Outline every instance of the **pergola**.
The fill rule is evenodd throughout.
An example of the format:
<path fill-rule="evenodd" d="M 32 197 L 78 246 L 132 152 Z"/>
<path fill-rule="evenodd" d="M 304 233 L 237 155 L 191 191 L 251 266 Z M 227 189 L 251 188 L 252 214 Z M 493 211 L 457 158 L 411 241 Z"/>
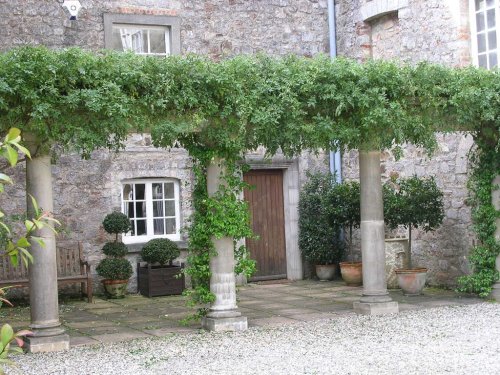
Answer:
<path fill-rule="evenodd" d="M 271 156 L 280 149 L 287 156 L 298 155 L 302 150 L 337 149 L 359 149 L 360 156 L 361 210 L 361 243 L 363 267 L 363 296 L 353 306 L 358 313 L 377 314 L 398 312 L 398 303 L 391 300 L 387 290 L 385 275 L 384 226 L 380 168 L 380 150 L 397 148 L 408 141 L 432 150 L 435 131 L 467 130 L 492 140 L 492 148 L 498 149 L 499 103 L 498 74 L 474 69 L 457 70 L 425 64 L 414 67 L 381 61 L 362 64 L 342 59 L 332 61 L 325 57 L 310 59 L 294 57 L 281 58 L 240 56 L 219 63 L 195 56 L 155 59 L 125 54 L 95 54 L 75 49 L 54 52 L 44 48 L 23 48 L 0 55 L 0 119 L 4 130 L 14 125 L 23 131 L 25 144 L 33 156 L 26 161 L 27 193 L 32 195 L 46 211 L 53 210 L 50 150 L 53 144 L 79 150 L 85 157 L 96 148 L 119 149 L 128 134 L 135 131 L 150 131 L 157 147 L 183 146 L 205 167 L 208 193 L 212 198 L 224 186 L 244 152 L 263 146 Z M 55 234 L 46 227 L 37 233 L 46 243 L 45 249 L 33 241 L 31 248 L 34 261 L 30 267 L 31 343 L 47 350 L 60 350 L 68 347 L 69 340 L 59 322 L 58 307 Z M 210 259 L 210 290 L 216 298 L 202 323 L 205 328 L 212 330 L 241 330 L 247 327 L 246 319 L 238 310 L 236 302 L 233 239 L 227 232 L 211 236 L 215 252 Z"/>

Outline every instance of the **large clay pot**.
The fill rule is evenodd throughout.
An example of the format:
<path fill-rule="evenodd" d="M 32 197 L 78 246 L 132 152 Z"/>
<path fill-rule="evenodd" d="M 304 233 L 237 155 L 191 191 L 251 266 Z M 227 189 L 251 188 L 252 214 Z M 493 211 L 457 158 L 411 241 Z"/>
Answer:
<path fill-rule="evenodd" d="M 108 296 L 108 297 L 113 299 L 124 298 L 126 294 L 126 291 L 128 283 L 128 279 L 126 280 L 114 280 L 104 279 L 106 280 L 102 280 L 103 285 Z"/>
<path fill-rule="evenodd" d="M 333 279 L 335 275 L 336 271 L 336 265 L 334 264 L 331 264 L 327 265 L 316 265 L 316 274 L 320 281 L 328 281 Z"/>
<path fill-rule="evenodd" d="M 341 262 L 340 265 L 341 274 L 344 281 L 348 286 L 362 286 L 362 262 Z"/>
<path fill-rule="evenodd" d="M 422 294 L 422 291 L 425 285 L 427 269 L 425 268 L 418 268 L 414 269 L 396 269 L 395 272 L 397 276 L 399 285 L 402 290 L 404 295 L 410 296 L 414 296 Z"/>

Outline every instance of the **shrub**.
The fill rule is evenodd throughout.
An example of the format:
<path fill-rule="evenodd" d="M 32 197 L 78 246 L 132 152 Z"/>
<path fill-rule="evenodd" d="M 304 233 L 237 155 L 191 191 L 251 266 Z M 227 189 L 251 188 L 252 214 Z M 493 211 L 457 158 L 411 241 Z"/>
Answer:
<path fill-rule="evenodd" d="M 130 278 L 133 272 L 132 266 L 129 261 L 123 258 L 104 258 L 99 264 L 96 268 L 98 275 L 106 279 L 115 280 L 125 280 Z"/>
<path fill-rule="evenodd" d="M 129 231 L 131 227 L 130 219 L 125 214 L 118 212 L 114 212 L 109 214 L 104 218 L 103 222 L 103 226 L 106 232 L 110 234 L 114 234 L 118 235 L 120 233 L 125 233 Z"/>
<path fill-rule="evenodd" d="M 111 257 L 122 257 L 124 256 L 128 253 L 128 249 L 126 245 L 122 242 L 107 242 L 103 247 L 102 249 L 104 254 Z"/>
<path fill-rule="evenodd" d="M 141 251 L 141 256 L 143 260 L 149 263 L 159 263 L 160 265 L 171 264 L 174 259 L 180 255 L 180 251 L 176 243 L 168 239 L 163 238 L 159 238 L 148 241 Z"/>
<path fill-rule="evenodd" d="M 335 184 L 331 175 L 318 173 L 309 176 L 309 180 L 304 186 L 300 193 L 299 204 L 299 247 L 305 259 L 314 264 L 330 264 L 338 262 L 342 259 L 344 246 L 340 239 L 340 227 L 335 223 L 330 220 L 327 199 L 327 193 Z"/>

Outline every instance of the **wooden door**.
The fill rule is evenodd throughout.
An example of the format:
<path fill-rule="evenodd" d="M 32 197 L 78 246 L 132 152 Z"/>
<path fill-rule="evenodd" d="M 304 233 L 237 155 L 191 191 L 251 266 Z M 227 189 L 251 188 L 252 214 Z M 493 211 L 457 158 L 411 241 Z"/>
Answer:
<path fill-rule="evenodd" d="M 247 239 L 246 244 L 249 249 L 252 259 L 257 260 L 257 271 L 250 280 L 253 281 L 275 279 L 282 279 L 287 277 L 286 270 L 286 253 L 284 223 L 283 177 L 283 170 L 253 170 L 244 174 L 244 181 L 255 187 L 252 189 L 246 189 L 244 193 L 245 199 L 249 204 L 252 226 L 254 233 L 260 237 L 254 240 Z"/>

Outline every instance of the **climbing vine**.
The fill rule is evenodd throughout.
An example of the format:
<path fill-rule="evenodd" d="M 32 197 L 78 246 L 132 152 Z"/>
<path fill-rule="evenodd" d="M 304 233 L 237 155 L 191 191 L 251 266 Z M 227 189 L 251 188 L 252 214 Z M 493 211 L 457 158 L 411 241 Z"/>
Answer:
<path fill-rule="evenodd" d="M 263 146 L 270 155 L 280 150 L 287 156 L 298 155 L 302 150 L 335 149 L 391 149 L 396 151 L 407 141 L 431 151 L 435 146 L 435 131 L 472 131 L 480 151 L 481 167 L 484 160 L 490 160 L 488 169 L 492 174 L 498 171 L 500 108 L 500 78 L 498 73 L 474 68 L 454 69 L 424 63 L 414 66 L 382 61 L 371 61 L 361 64 L 348 59 L 319 56 L 311 59 L 298 57 L 240 56 L 217 62 L 196 55 L 176 56 L 162 59 L 110 52 L 96 53 L 75 49 L 53 51 L 43 47 L 25 47 L 0 54 L 0 131 L 14 126 L 37 138 L 39 146 L 77 150 L 86 158 L 97 148 L 120 149 L 129 132 L 151 131 L 154 144 L 160 147 L 184 147 L 195 160 L 196 184 L 194 198 L 195 211 L 190 229 L 190 261 L 196 302 L 210 302 L 213 298 L 206 287 L 209 279 L 208 260 L 213 253 L 211 237 L 230 236 L 236 239 L 249 235 L 247 206 L 238 199 L 242 188 L 237 177 L 237 163 L 247 151 Z M 217 194 L 208 198 L 204 178 L 205 168 L 215 159 L 226 160 L 225 183 Z M 481 202 L 475 212 L 476 224 L 489 226 L 494 213 L 485 209 L 487 190 L 477 188 L 477 202 Z M 496 248 L 489 233 L 486 237 L 480 234 L 481 246 L 488 244 L 488 256 L 474 266 L 476 272 L 482 269 L 479 264 L 491 265 L 490 259 Z M 473 186 L 486 185 L 486 176 L 475 174 Z M 236 249 L 242 260 L 246 259 L 245 249 Z M 478 214 L 486 210 L 490 215 Z"/>

